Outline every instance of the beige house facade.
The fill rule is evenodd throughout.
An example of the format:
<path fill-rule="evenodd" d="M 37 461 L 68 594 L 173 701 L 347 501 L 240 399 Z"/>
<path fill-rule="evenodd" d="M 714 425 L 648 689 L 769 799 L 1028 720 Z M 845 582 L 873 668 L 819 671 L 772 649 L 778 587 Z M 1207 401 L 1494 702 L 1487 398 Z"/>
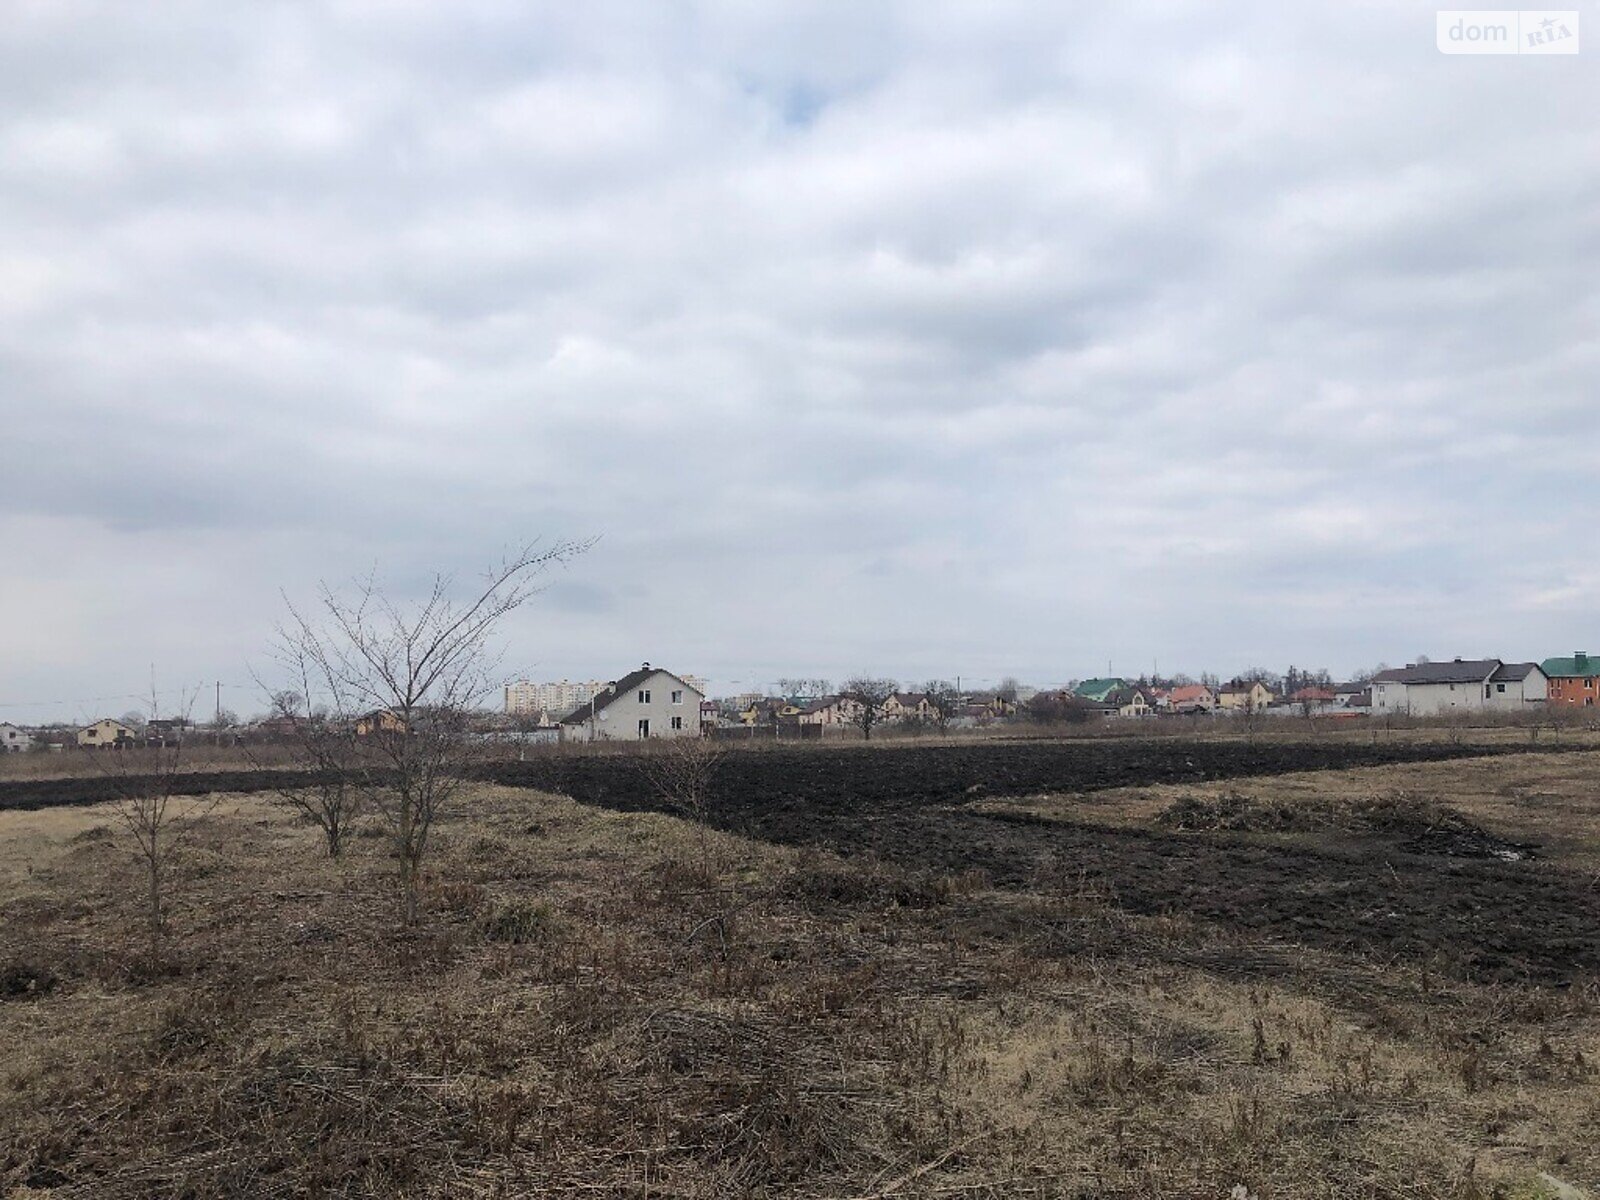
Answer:
<path fill-rule="evenodd" d="M 884 703 L 882 709 L 882 721 L 890 723 L 914 719 L 933 722 L 937 717 L 937 711 L 925 693 L 894 693 Z"/>
<path fill-rule="evenodd" d="M 826 696 L 818 699 L 805 706 L 798 715 L 799 724 L 821 726 L 826 728 L 848 726 L 858 723 L 860 714 L 860 703 L 852 698 L 839 696 Z"/>
<path fill-rule="evenodd" d="M 1217 696 L 1217 708 L 1226 712 L 1262 712 L 1275 700 L 1275 694 L 1258 680 L 1247 683 L 1236 681 L 1219 689 Z"/>
<path fill-rule="evenodd" d="M 82 748 L 111 748 L 133 744 L 137 738 L 136 731 L 119 721 L 108 718 L 103 718 L 79 730 L 76 736 L 78 746 Z"/>

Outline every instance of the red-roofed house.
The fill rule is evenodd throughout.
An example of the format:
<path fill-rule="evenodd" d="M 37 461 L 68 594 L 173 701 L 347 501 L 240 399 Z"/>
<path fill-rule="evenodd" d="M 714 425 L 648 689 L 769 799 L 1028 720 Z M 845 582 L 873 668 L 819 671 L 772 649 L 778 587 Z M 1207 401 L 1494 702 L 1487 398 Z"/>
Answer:
<path fill-rule="evenodd" d="M 1216 698 L 1209 687 L 1201 684 L 1177 686 L 1168 694 L 1168 704 L 1174 713 L 1209 713 L 1216 706 Z"/>

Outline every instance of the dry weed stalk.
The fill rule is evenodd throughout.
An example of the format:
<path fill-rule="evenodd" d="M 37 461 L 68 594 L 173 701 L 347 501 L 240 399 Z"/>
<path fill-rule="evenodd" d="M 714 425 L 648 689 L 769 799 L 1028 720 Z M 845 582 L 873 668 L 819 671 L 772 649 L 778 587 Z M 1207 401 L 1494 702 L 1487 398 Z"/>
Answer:
<path fill-rule="evenodd" d="M 190 693 L 180 701 L 180 733 L 175 737 L 163 736 L 142 751 L 120 747 L 85 748 L 80 751 L 111 784 L 115 814 L 134 839 L 146 882 L 145 911 L 150 961 L 160 960 L 166 923 L 165 890 L 172 858 L 219 801 L 217 793 L 179 798 L 177 785 L 185 764 L 184 748 L 188 739 L 181 731 L 188 723 L 196 693 Z M 153 688 L 150 703 L 150 720 L 159 718 L 159 700 Z"/>

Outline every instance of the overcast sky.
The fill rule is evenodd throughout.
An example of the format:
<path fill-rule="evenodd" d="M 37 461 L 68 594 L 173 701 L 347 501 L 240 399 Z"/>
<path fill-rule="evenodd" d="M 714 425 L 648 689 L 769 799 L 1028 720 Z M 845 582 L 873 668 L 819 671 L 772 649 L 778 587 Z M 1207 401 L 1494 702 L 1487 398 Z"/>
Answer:
<path fill-rule="evenodd" d="M 0 721 L 121 713 L 146 688 L 222 680 L 229 708 L 261 708 L 248 686 L 284 601 L 375 566 L 399 595 L 442 568 L 470 573 L 528 537 L 601 537 L 506 628 L 509 667 L 537 678 L 613 678 L 643 660 L 711 677 L 716 692 L 760 688 L 782 675 L 1067 679 L 1106 671 L 1363 666 L 1425 654 L 1536 658 L 1600 647 L 1600 127 L 1596 57 L 1441 56 L 1431 7 L 1413 3 L 824 3 L 170 2 L 8 0 L 0 24 L 0 705 Z"/>

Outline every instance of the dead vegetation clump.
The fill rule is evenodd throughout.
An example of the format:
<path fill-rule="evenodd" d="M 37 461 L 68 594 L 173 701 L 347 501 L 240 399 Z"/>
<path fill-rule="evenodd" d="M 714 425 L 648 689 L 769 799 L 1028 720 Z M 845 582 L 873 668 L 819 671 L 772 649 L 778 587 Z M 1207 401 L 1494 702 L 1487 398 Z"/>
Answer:
<path fill-rule="evenodd" d="M 784 894 L 816 910 L 834 906 L 893 906 L 912 909 L 930 909 L 949 903 L 954 897 L 980 890 L 987 885 L 980 872 L 949 873 L 929 869 L 913 870 L 873 860 L 825 862 L 815 854 L 805 854 L 781 884 Z"/>
<path fill-rule="evenodd" d="M 1183 795 L 1155 816 L 1157 826 L 1176 831 L 1217 831 L 1259 833 L 1328 833 L 1378 837 L 1396 842 L 1399 849 L 1412 853 L 1514 860 L 1533 856 L 1535 845 L 1510 841 L 1494 835 L 1453 806 L 1407 792 L 1395 791 L 1361 797 L 1278 800 L 1228 791 L 1212 797 Z"/>

